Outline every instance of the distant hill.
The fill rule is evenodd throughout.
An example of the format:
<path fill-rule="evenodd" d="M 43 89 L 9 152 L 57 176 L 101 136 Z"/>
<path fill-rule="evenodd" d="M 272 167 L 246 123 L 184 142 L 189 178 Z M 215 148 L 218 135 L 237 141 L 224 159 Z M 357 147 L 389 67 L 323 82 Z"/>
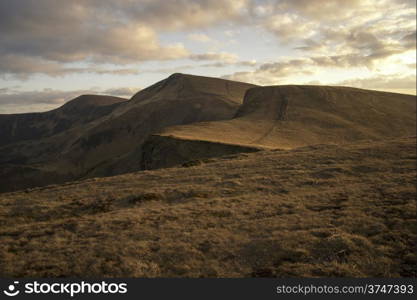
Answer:
<path fill-rule="evenodd" d="M 82 95 L 70 101 L 58 108 L 47 112 L 37 113 L 7 114 L 0 114 L 0 146 L 6 145 L 12 143 L 27 140 L 33 140 L 54 135 L 78 125 L 82 125 L 89 122 L 111 113 L 118 105 L 127 100 L 121 98 L 108 96 L 94 95 Z"/>

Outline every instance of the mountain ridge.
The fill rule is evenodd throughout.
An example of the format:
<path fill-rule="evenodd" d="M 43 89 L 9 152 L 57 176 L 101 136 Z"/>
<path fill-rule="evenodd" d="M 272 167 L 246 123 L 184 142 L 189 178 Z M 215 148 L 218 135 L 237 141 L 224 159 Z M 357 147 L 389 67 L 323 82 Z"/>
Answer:
<path fill-rule="evenodd" d="M 67 102 L 58 108 L 44 112 L 13 114 L 0 114 L 0 147 L 8 144 L 25 140 L 37 139 L 53 135 L 69 129 L 74 126 L 82 125 L 96 119 L 108 114 L 120 103 L 127 101 L 127 99 L 118 97 L 99 95 L 81 95 Z"/>
<path fill-rule="evenodd" d="M 95 177 L 109 176 L 142 170 L 144 165 L 143 158 L 149 161 L 150 153 L 154 156 L 151 161 L 169 161 L 168 166 L 162 163 L 152 164 L 163 167 L 186 163 L 187 159 L 196 160 L 216 157 L 240 150 L 244 152 L 249 149 L 289 149 L 323 143 L 342 144 L 364 139 L 376 140 L 399 136 L 415 135 L 415 96 L 380 92 L 344 87 L 290 85 L 265 87 L 216 78 L 176 73 L 138 92 L 129 100 L 118 98 L 96 98 L 90 95 L 79 97 L 56 110 L 72 112 L 76 116 L 84 111 L 82 98 L 90 97 L 93 108 L 98 106 L 98 111 L 109 110 L 90 120 L 86 114 L 79 117 L 88 121 L 37 139 L 16 141 L 0 147 L 0 178 L 4 183 L 0 191 L 8 191 L 49 184 Z M 99 99 L 116 103 L 100 106 L 95 103 Z M 174 152 L 176 157 L 162 157 Z"/>
<path fill-rule="evenodd" d="M 344 87 L 290 85 L 280 86 L 256 87 L 248 90 L 242 104 L 233 118 L 225 121 L 198 123 L 167 128 L 159 134 L 163 136 L 177 136 L 181 138 L 192 138 L 209 141 L 224 142 L 234 139 L 237 144 L 251 145 L 252 144 L 264 147 L 281 148 L 290 148 L 303 146 L 307 144 L 329 142 L 348 142 L 359 138 L 366 139 L 374 139 L 415 134 L 415 96 L 391 93 Z M 217 132 L 224 132 L 224 137 Z"/>
<path fill-rule="evenodd" d="M 74 128 L 54 135 L 31 141 L 23 140 L 0 148 L 0 164 L 3 168 L 0 178 L 6 180 L 7 186 L 1 188 L 6 189 L 14 182 L 20 182 L 17 188 L 23 188 L 34 184 L 25 184 L 33 179 L 39 184 L 38 179 L 47 169 L 51 176 L 45 176 L 45 184 L 54 182 L 54 177 L 59 178 L 63 181 L 73 180 L 87 176 L 108 176 L 140 169 L 141 146 L 149 135 L 168 126 L 204 121 L 228 119 L 234 115 L 242 99 L 238 101 L 239 94 L 243 99 L 244 92 L 254 85 L 242 83 L 235 83 L 220 79 L 178 74 L 140 91 L 129 100 L 119 104 L 107 114 L 85 125 L 82 129 Z M 19 165 L 24 169 L 31 168 L 36 171 L 20 176 Z M 200 87 L 204 85 L 204 81 L 209 84 L 200 91 Z M 178 93 L 187 96 L 178 98 Z M 229 84 L 229 91 L 224 87 Z"/>

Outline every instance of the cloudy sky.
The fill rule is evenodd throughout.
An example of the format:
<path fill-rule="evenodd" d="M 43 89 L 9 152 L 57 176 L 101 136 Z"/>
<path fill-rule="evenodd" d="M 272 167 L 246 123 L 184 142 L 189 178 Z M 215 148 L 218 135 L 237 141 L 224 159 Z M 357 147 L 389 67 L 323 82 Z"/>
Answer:
<path fill-rule="evenodd" d="M 50 110 L 83 93 L 101 93 L 129 98 L 135 92 L 176 72 L 219 77 L 265 85 L 292 84 L 313 84 L 344 85 L 412 94 L 416 94 L 416 5 L 414 0 L 182 0 L 79 0 L 67 1 L 45 0 L 0 0 L 0 113 L 9 113 Z"/>

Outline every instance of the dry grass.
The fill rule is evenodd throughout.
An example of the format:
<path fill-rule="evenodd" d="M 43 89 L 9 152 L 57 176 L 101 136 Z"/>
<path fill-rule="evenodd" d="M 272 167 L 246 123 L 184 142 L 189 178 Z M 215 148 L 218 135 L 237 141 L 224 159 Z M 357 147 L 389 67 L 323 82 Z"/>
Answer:
<path fill-rule="evenodd" d="M 185 167 L 140 172 L 106 178 L 95 179 L 4 194 L 0 194 L 0 276 L 26 277 L 30 276 L 51 277 L 83 276 L 134 277 L 263 277 L 314 276 L 385 277 L 416 276 L 416 160 L 415 137 L 380 142 L 354 144 L 342 146 L 321 145 L 286 151 L 266 151 L 238 155 L 234 158 L 209 160 Z"/>
<path fill-rule="evenodd" d="M 402 136 L 412 136 L 416 134 L 416 101 L 415 96 L 382 92 L 344 87 L 284 85 L 280 86 L 266 86 L 249 89 L 246 93 L 242 104 L 233 118 L 219 121 L 202 122 L 166 127 L 159 134 L 163 136 L 176 137 L 180 139 L 194 140 L 259 147 L 273 149 L 291 149 L 304 146 L 318 144 L 334 144 L 351 143 L 360 140 L 380 140 Z"/>

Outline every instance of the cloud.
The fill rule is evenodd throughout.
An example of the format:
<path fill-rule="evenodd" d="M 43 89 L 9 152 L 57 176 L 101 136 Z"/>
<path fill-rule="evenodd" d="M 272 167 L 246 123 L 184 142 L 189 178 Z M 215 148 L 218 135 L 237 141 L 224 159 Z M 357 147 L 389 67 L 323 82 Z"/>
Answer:
<path fill-rule="evenodd" d="M 390 91 L 402 93 L 416 94 L 416 75 L 411 75 L 403 76 L 400 74 L 394 74 L 390 75 L 378 75 L 366 78 L 351 79 L 339 82 L 337 85 L 342 85 L 351 86 L 368 89 L 373 89 L 377 90 Z"/>
<path fill-rule="evenodd" d="M 329 62 L 334 61 L 346 67 L 352 67 L 362 65 L 372 68 L 376 62 L 380 61 L 415 48 L 415 5 L 408 1 L 392 1 L 384 0 L 380 1 L 362 0 L 343 1 L 335 0 L 319 0 L 315 1 L 303 0 L 283 0 L 279 1 L 261 1 L 261 6 L 256 2 L 252 2 L 251 12 L 252 16 L 263 28 L 271 33 L 282 43 L 289 45 L 295 45 L 294 49 L 302 51 L 304 56 L 330 57 Z"/>
<path fill-rule="evenodd" d="M 401 38 L 401 41 L 406 49 L 410 50 L 414 50 L 416 47 L 416 38 L 417 32 L 415 31 L 405 35 Z"/>
<path fill-rule="evenodd" d="M 252 67 L 257 65 L 257 64 L 256 60 L 251 60 L 247 61 L 241 60 L 243 61 L 237 61 L 221 62 L 209 63 L 196 66 L 197 67 L 212 67 L 221 68 L 231 66 Z"/>
<path fill-rule="evenodd" d="M 168 31 L 201 27 L 241 18 L 247 0 L 209 0 L 193 1 L 189 0 L 167 1 L 160 0 L 120 1 L 101 0 L 69 1 L 58 2 L 53 0 L 5 0 L 0 2 L 0 74 L 29 73 L 37 73 L 54 74 L 83 71 L 75 69 L 64 69 L 58 64 L 89 61 L 99 63 L 124 64 L 152 60 L 169 60 L 187 57 L 190 53 L 181 43 L 163 44 L 159 41 L 158 33 Z M 20 61 L 18 66 L 14 67 L 10 61 Z M 200 35 L 200 40 L 204 37 Z"/>
<path fill-rule="evenodd" d="M 213 42 L 213 41 L 210 37 L 205 34 L 199 33 L 188 34 L 188 39 L 192 40 L 193 41 L 201 42 L 202 43 L 206 43 Z"/>
<path fill-rule="evenodd" d="M 258 2 L 252 2 L 250 13 L 254 23 L 271 33 L 279 43 L 296 50 L 289 57 L 279 57 L 274 61 L 258 64 L 252 71 L 238 72 L 222 76 L 228 79 L 251 82 L 265 85 L 312 81 L 328 70 L 334 72 L 351 70 L 351 75 L 356 71 L 365 69 L 376 75 L 374 83 L 379 82 L 384 86 L 388 81 L 391 86 L 396 84 L 400 85 L 400 81 L 390 80 L 382 76 L 395 73 L 394 69 L 407 69 L 401 76 L 399 72 L 391 76 L 407 80 L 409 71 L 415 64 L 415 57 L 410 56 L 410 51 L 415 51 L 416 47 L 415 28 L 415 4 L 408 1 L 387 1 L 356 0 L 350 1 L 326 0 L 309 1 L 305 0 L 286 0 L 276 1 L 262 0 Z M 352 84 L 360 83 L 352 80 Z M 320 80 L 329 81 L 324 78 Z"/>
<path fill-rule="evenodd" d="M 200 67 L 212 68 L 245 67 L 248 71 L 224 75 L 228 78 L 265 84 L 274 84 L 288 81 L 297 76 L 318 74 L 323 69 L 335 68 L 347 70 L 365 67 L 375 75 L 384 68 L 392 73 L 393 64 L 407 68 L 407 73 L 416 63 L 409 54 L 416 49 L 415 2 L 407 0 L 353 0 L 349 1 L 331 0 L 180 0 L 126 0 L 122 1 L 104 0 L 65 1 L 43 0 L 2 0 L 0 4 L 0 78 L 14 77 L 25 78 L 33 74 L 46 74 L 50 76 L 61 76 L 72 73 L 116 74 L 123 75 L 150 72 L 167 72 L 180 69 L 185 72 L 189 69 Z M 250 47 L 249 37 L 257 43 L 256 36 L 246 36 L 247 29 L 253 29 L 254 34 L 266 35 L 270 47 L 283 46 L 285 51 L 293 49 L 288 57 L 279 57 L 279 50 L 275 59 L 268 53 L 269 61 L 260 62 L 240 59 L 236 47 Z M 184 65 L 172 64 L 150 70 L 137 68 L 137 64 L 148 61 L 168 61 L 177 59 L 192 60 Z M 194 53 L 180 42 L 188 39 L 199 42 L 197 46 L 208 48 L 200 53 Z M 241 43 L 226 50 L 220 40 L 233 38 Z M 218 41 L 212 39 L 215 29 L 222 33 Z M 259 41 L 263 43 L 259 57 L 264 57 L 264 41 Z"/>
<path fill-rule="evenodd" d="M 222 62 L 234 63 L 238 61 L 238 56 L 235 54 L 223 52 L 219 53 L 209 52 L 210 53 L 197 54 L 193 54 L 188 57 L 191 58 L 189 59 L 198 61 L 211 60 L 215 61 Z"/>
<path fill-rule="evenodd" d="M 225 75 L 221 78 L 240 81 L 254 83 L 262 85 L 272 85 L 281 84 L 286 82 L 289 77 L 296 75 L 309 75 L 313 74 L 311 67 L 313 67 L 317 64 L 309 58 L 298 58 L 296 59 L 289 59 L 281 61 L 261 64 L 255 69 L 251 71 L 240 72 L 236 72 L 232 74 Z"/>
<path fill-rule="evenodd" d="M 244 19 L 246 15 L 246 8 L 251 0 L 178 0 L 174 1 L 158 0 L 128 0 L 124 1 L 102 0 L 89 1 L 93 7 L 99 7 L 103 15 L 109 17 L 117 15 L 131 21 L 136 20 L 144 24 L 149 24 L 152 28 L 165 31 L 176 30 L 198 29 L 212 25 L 218 25 L 223 22 L 235 21 Z"/>
<path fill-rule="evenodd" d="M 141 73 L 163 73 L 167 74 L 178 73 L 186 73 L 193 69 L 200 68 L 221 68 L 233 66 L 246 67 L 252 67 L 258 64 L 256 60 L 251 60 L 247 61 L 243 60 L 229 60 L 225 61 L 222 61 L 206 63 L 199 64 L 193 63 L 195 64 L 189 64 L 181 65 L 173 67 L 158 68 L 146 69 L 142 70 Z M 198 59 L 201 60 L 203 59 Z"/>
<path fill-rule="evenodd" d="M 223 76 L 222 78 L 232 80 L 255 83 L 261 85 L 294 84 L 287 80 L 297 75 L 309 75 L 306 77 L 311 79 L 296 84 L 326 84 L 348 86 L 361 88 L 395 92 L 399 93 L 416 94 L 416 84 L 417 82 L 415 74 L 402 74 L 398 73 L 390 74 L 377 74 L 372 76 L 349 79 L 331 83 L 317 79 L 317 66 L 338 66 L 337 59 L 328 61 L 323 56 L 323 60 L 318 59 L 314 60 L 307 58 L 290 60 L 283 62 L 270 63 L 262 64 L 253 71 L 239 72 Z"/>
<path fill-rule="evenodd" d="M 95 66 L 89 67 L 73 67 L 51 61 L 41 59 L 37 59 L 29 56 L 23 56 L 11 54 L 0 56 L 0 77 L 8 78 L 9 77 L 16 77 L 20 79 L 27 79 L 30 74 L 46 74 L 50 76 L 61 76 L 73 73 L 89 73 L 102 74 L 125 75 L 138 74 L 139 70 L 132 68 L 104 68 Z"/>
<path fill-rule="evenodd" d="M 308 84 L 308 82 L 318 81 L 317 77 L 319 72 L 327 68 L 331 68 L 335 73 L 338 68 L 342 70 L 351 67 L 357 67 L 366 64 L 369 58 L 365 58 L 352 55 L 341 55 L 339 56 L 323 56 L 288 59 L 281 61 L 261 64 L 255 69 L 251 71 L 240 72 L 224 75 L 222 78 L 239 81 L 255 83 L 255 84 L 264 85 L 290 84 L 295 83 L 291 80 L 301 75 L 310 80 L 305 79 L 297 83 L 304 84 Z M 400 92 L 403 93 L 411 93 L 415 94 L 416 88 L 416 77 L 415 72 L 408 74 L 402 74 L 398 73 L 390 74 L 380 74 L 376 72 L 370 77 L 349 79 L 340 82 L 331 84 L 346 85 L 363 88 Z M 415 70 L 415 63 L 406 66 Z M 330 84 L 325 80 L 320 80 L 321 84 Z"/>
<path fill-rule="evenodd" d="M 314 34 L 316 29 L 316 25 L 312 23 L 306 22 L 303 18 L 296 14 L 282 13 L 283 14 L 274 15 L 268 18 L 268 20 L 264 23 L 264 27 L 278 37 L 283 42 L 288 43 L 296 37 L 303 36 L 303 38 L 309 38 Z"/>

